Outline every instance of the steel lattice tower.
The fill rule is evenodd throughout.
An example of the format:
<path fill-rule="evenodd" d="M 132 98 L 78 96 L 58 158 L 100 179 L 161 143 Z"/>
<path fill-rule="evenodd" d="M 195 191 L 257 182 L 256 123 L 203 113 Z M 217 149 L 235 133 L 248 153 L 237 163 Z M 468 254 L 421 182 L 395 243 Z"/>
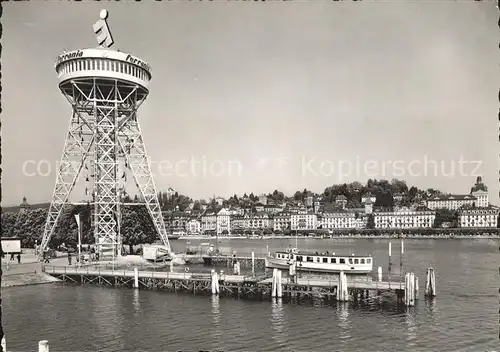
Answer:
<path fill-rule="evenodd" d="M 62 212 L 82 171 L 89 172 L 93 180 L 94 226 L 94 234 L 98 251 L 102 258 L 120 254 L 121 242 L 119 236 L 120 216 L 119 166 L 121 161 L 131 173 L 152 219 L 157 232 L 164 245 L 171 250 L 152 175 L 150 163 L 144 143 L 137 115 L 137 111 L 149 93 L 148 84 L 151 78 L 151 70 L 146 62 L 123 52 L 109 49 L 113 42 L 106 20 L 108 11 L 102 10 L 101 19 L 94 26 L 100 48 L 85 49 L 64 53 L 58 57 L 55 68 L 58 76 L 60 90 L 72 106 L 72 112 L 60 164 L 57 173 L 56 182 L 40 248 L 42 255 L 48 244 Z"/>

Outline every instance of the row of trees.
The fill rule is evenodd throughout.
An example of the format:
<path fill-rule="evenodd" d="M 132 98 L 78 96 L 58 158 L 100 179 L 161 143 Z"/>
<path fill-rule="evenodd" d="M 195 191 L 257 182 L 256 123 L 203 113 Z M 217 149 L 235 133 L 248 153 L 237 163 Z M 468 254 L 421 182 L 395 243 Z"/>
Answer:
<path fill-rule="evenodd" d="M 34 247 L 36 242 L 40 243 L 43 235 L 47 214 L 47 209 L 38 209 L 21 213 L 10 212 L 1 214 L 2 225 L 1 232 L 3 236 L 15 236 L 20 238 L 23 247 Z M 64 243 L 67 246 L 76 247 L 77 243 L 78 227 L 76 222 L 75 215 L 80 213 L 82 229 L 82 243 L 86 244 L 90 244 L 94 243 L 94 228 L 91 219 L 91 211 L 89 206 L 69 206 L 63 211 L 49 243 L 50 248 L 55 248 Z M 132 246 L 144 243 L 153 243 L 157 239 L 155 228 L 147 209 L 144 205 L 135 205 L 133 206 L 125 206 L 122 210 L 121 233 L 123 240 L 123 244 Z"/>

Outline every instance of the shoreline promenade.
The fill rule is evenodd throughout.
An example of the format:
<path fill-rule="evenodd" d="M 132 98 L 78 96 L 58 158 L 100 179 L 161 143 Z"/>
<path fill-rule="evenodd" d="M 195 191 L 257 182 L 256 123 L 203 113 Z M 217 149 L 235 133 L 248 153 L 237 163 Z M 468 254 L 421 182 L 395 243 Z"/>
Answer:
<path fill-rule="evenodd" d="M 209 240 L 214 239 L 225 240 L 234 239 L 243 240 L 248 239 L 255 240 L 278 239 L 313 239 L 317 240 L 324 239 L 322 240 L 339 239 L 401 239 L 399 238 L 408 239 L 500 239 L 500 233 L 491 233 L 487 235 L 477 234 L 472 235 L 462 234 L 436 234 L 430 235 L 408 234 L 399 235 L 379 234 L 373 234 L 369 235 L 365 234 L 347 235 L 328 235 L 328 237 L 313 236 L 275 235 L 269 235 L 249 237 L 245 236 L 216 236 L 188 235 L 179 237 L 179 240 Z"/>

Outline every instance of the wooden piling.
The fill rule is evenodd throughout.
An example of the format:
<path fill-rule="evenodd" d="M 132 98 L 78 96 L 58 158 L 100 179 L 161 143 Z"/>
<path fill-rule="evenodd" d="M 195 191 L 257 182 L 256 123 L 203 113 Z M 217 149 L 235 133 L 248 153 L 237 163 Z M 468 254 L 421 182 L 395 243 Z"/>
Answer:
<path fill-rule="evenodd" d="M 139 272 L 137 267 L 135 267 L 134 270 L 134 285 L 133 287 L 137 289 L 139 288 Z"/>
<path fill-rule="evenodd" d="M 252 276 L 255 276 L 255 255 L 254 251 L 252 251 L 251 256 L 251 264 L 252 272 Z"/>
<path fill-rule="evenodd" d="M 211 292 L 213 295 L 217 295 L 219 292 L 219 282 L 218 273 L 213 269 L 212 268 L 211 275 Z"/>
<path fill-rule="evenodd" d="M 349 300 L 349 296 L 348 291 L 346 274 L 342 271 L 341 271 L 339 275 L 339 281 L 337 289 L 337 296 L 336 294 L 337 301 L 341 301 L 342 302 L 347 301 Z"/>
<path fill-rule="evenodd" d="M 382 267 L 379 266 L 377 271 L 378 275 L 378 281 L 381 282 L 382 280 Z"/>
<path fill-rule="evenodd" d="M 419 281 L 418 277 L 415 276 L 414 279 L 414 292 L 415 292 L 414 296 L 415 300 L 418 300 L 419 298 Z"/>
<path fill-rule="evenodd" d="M 278 269 L 274 268 L 273 271 L 272 282 L 271 293 L 271 297 L 276 297 L 277 285 L 277 273 Z"/>
<path fill-rule="evenodd" d="M 278 269 L 277 272 L 277 280 L 276 287 L 277 285 L 276 296 L 278 298 L 282 298 L 282 274 L 281 270 Z"/>
<path fill-rule="evenodd" d="M 415 277 L 413 273 L 407 273 L 405 276 L 404 297 L 404 304 L 409 307 L 414 306 L 415 304 Z"/>
<path fill-rule="evenodd" d="M 431 298 L 436 296 L 436 288 L 435 277 L 435 273 L 434 269 L 431 267 L 427 269 L 426 278 L 425 292 L 425 296 Z"/>

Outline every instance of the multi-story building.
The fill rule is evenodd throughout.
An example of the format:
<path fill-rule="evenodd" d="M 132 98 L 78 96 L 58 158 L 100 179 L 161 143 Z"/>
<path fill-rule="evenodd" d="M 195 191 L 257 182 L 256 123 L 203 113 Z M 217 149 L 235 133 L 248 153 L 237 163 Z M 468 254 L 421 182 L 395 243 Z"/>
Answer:
<path fill-rule="evenodd" d="M 313 207 L 313 196 L 310 195 L 305 198 L 305 206 L 309 208 L 309 207 Z"/>
<path fill-rule="evenodd" d="M 19 213 L 23 213 L 27 212 L 30 208 L 30 206 L 27 202 L 27 198 L 25 197 L 23 197 L 23 200 L 19 207 Z"/>
<path fill-rule="evenodd" d="M 435 196 L 427 201 L 427 207 L 430 209 L 447 208 L 445 209 L 456 210 L 462 208 L 476 207 L 477 208 L 489 207 L 488 188 L 483 184 L 481 176 L 477 177 L 475 185 L 471 189 L 471 193 L 467 195 L 447 195 Z"/>
<path fill-rule="evenodd" d="M 231 226 L 232 232 L 240 232 L 246 229 L 246 221 L 245 217 L 240 215 L 236 215 L 231 217 Z"/>
<path fill-rule="evenodd" d="M 255 210 L 257 213 L 264 212 L 264 205 L 260 203 L 256 203 L 255 206 Z"/>
<path fill-rule="evenodd" d="M 359 222 L 360 215 L 356 213 L 346 211 L 344 212 L 324 213 L 322 217 L 321 227 L 324 229 L 333 229 L 354 228 L 360 228 L 360 220 Z"/>
<path fill-rule="evenodd" d="M 259 203 L 260 203 L 265 206 L 265 205 L 269 204 L 267 202 L 268 200 L 266 195 L 264 194 L 263 194 L 259 196 Z"/>
<path fill-rule="evenodd" d="M 498 222 L 499 208 L 489 207 L 487 208 L 461 209 L 458 214 L 459 226 L 465 228 L 491 227 L 497 227 Z"/>
<path fill-rule="evenodd" d="M 265 229 L 272 228 L 272 222 L 270 217 L 267 213 L 263 212 L 258 212 L 250 215 L 245 218 L 246 222 L 246 228 L 251 229 Z"/>
<path fill-rule="evenodd" d="M 281 212 L 283 213 L 276 214 L 273 219 L 273 230 L 276 231 L 282 231 L 286 229 L 290 229 L 291 227 L 291 214 L 286 212 Z"/>
<path fill-rule="evenodd" d="M 402 194 L 401 193 L 397 193 L 393 195 L 393 198 L 395 202 L 401 202 L 403 199 L 404 198 Z"/>
<path fill-rule="evenodd" d="M 433 226 L 436 215 L 434 211 L 412 211 L 408 209 L 403 209 L 396 212 L 375 212 L 374 215 L 375 228 L 430 228 Z"/>
<path fill-rule="evenodd" d="M 456 210 L 462 207 L 466 206 L 474 206 L 477 200 L 475 196 L 468 194 L 470 195 L 438 195 L 431 198 L 427 200 L 427 207 L 430 209 L 445 209 Z"/>
<path fill-rule="evenodd" d="M 190 219 L 186 224 L 186 232 L 190 235 L 195 235 L 201 233 L 201 223 L 199 220 L 195 219 Z"/>
<path fill-rule="evenodd" d="M 347 198 L 343 195 L 339 195 L 335 198 L 335 202 L 338 207 L 342 209 L 344 209 L 346 207 L 347 203 Z"/>
<path fill-rule="evenodd" d="M 366 202 L 368 199 L 373 203 L 377 202 L 376 201 L 376 197 L 369 192 L 363 196 L 362 197 L 362 203 L 366 203 Z"/>
<path fill-rule="evenodd" d="M 223 208 L 217 213 L 216 220 L 216 231 L 218 235 L 226 234 L 230 234 L 231 232 L 231 215 L 230 213 L 227 209 Z"/>
<path fill-rule="evenodd" d="M 280 212 L 283 210 L 279 207 L 274 205 L 265 205 L 264 208 L 264 212 L 268 213 L 269 214 L 275 214 Z"/>
<path fill-rule="evenodd" d="M 293 231 L 308 230 L 312 230 L 317 229 L 317 217 L 315 213 L 301 210 L 296 213 L 291 213 L 291 230 Z"/>
<path fill-rule="evenodd" d="M 162 212 L 165 224 L 168 228 L 185 228 L 186 224 L 190 219 L 189 215 L 183 212 L 179 211 L 164 211 L 166 212 Z"/>
<path fill-rule="evenodd" d="M 217 215 L 214 211 L 208 210 L 201 217 L 201 231 L 204 233 L 209 232 L 213 232 L 215 233 L 217 229 Z"/>

